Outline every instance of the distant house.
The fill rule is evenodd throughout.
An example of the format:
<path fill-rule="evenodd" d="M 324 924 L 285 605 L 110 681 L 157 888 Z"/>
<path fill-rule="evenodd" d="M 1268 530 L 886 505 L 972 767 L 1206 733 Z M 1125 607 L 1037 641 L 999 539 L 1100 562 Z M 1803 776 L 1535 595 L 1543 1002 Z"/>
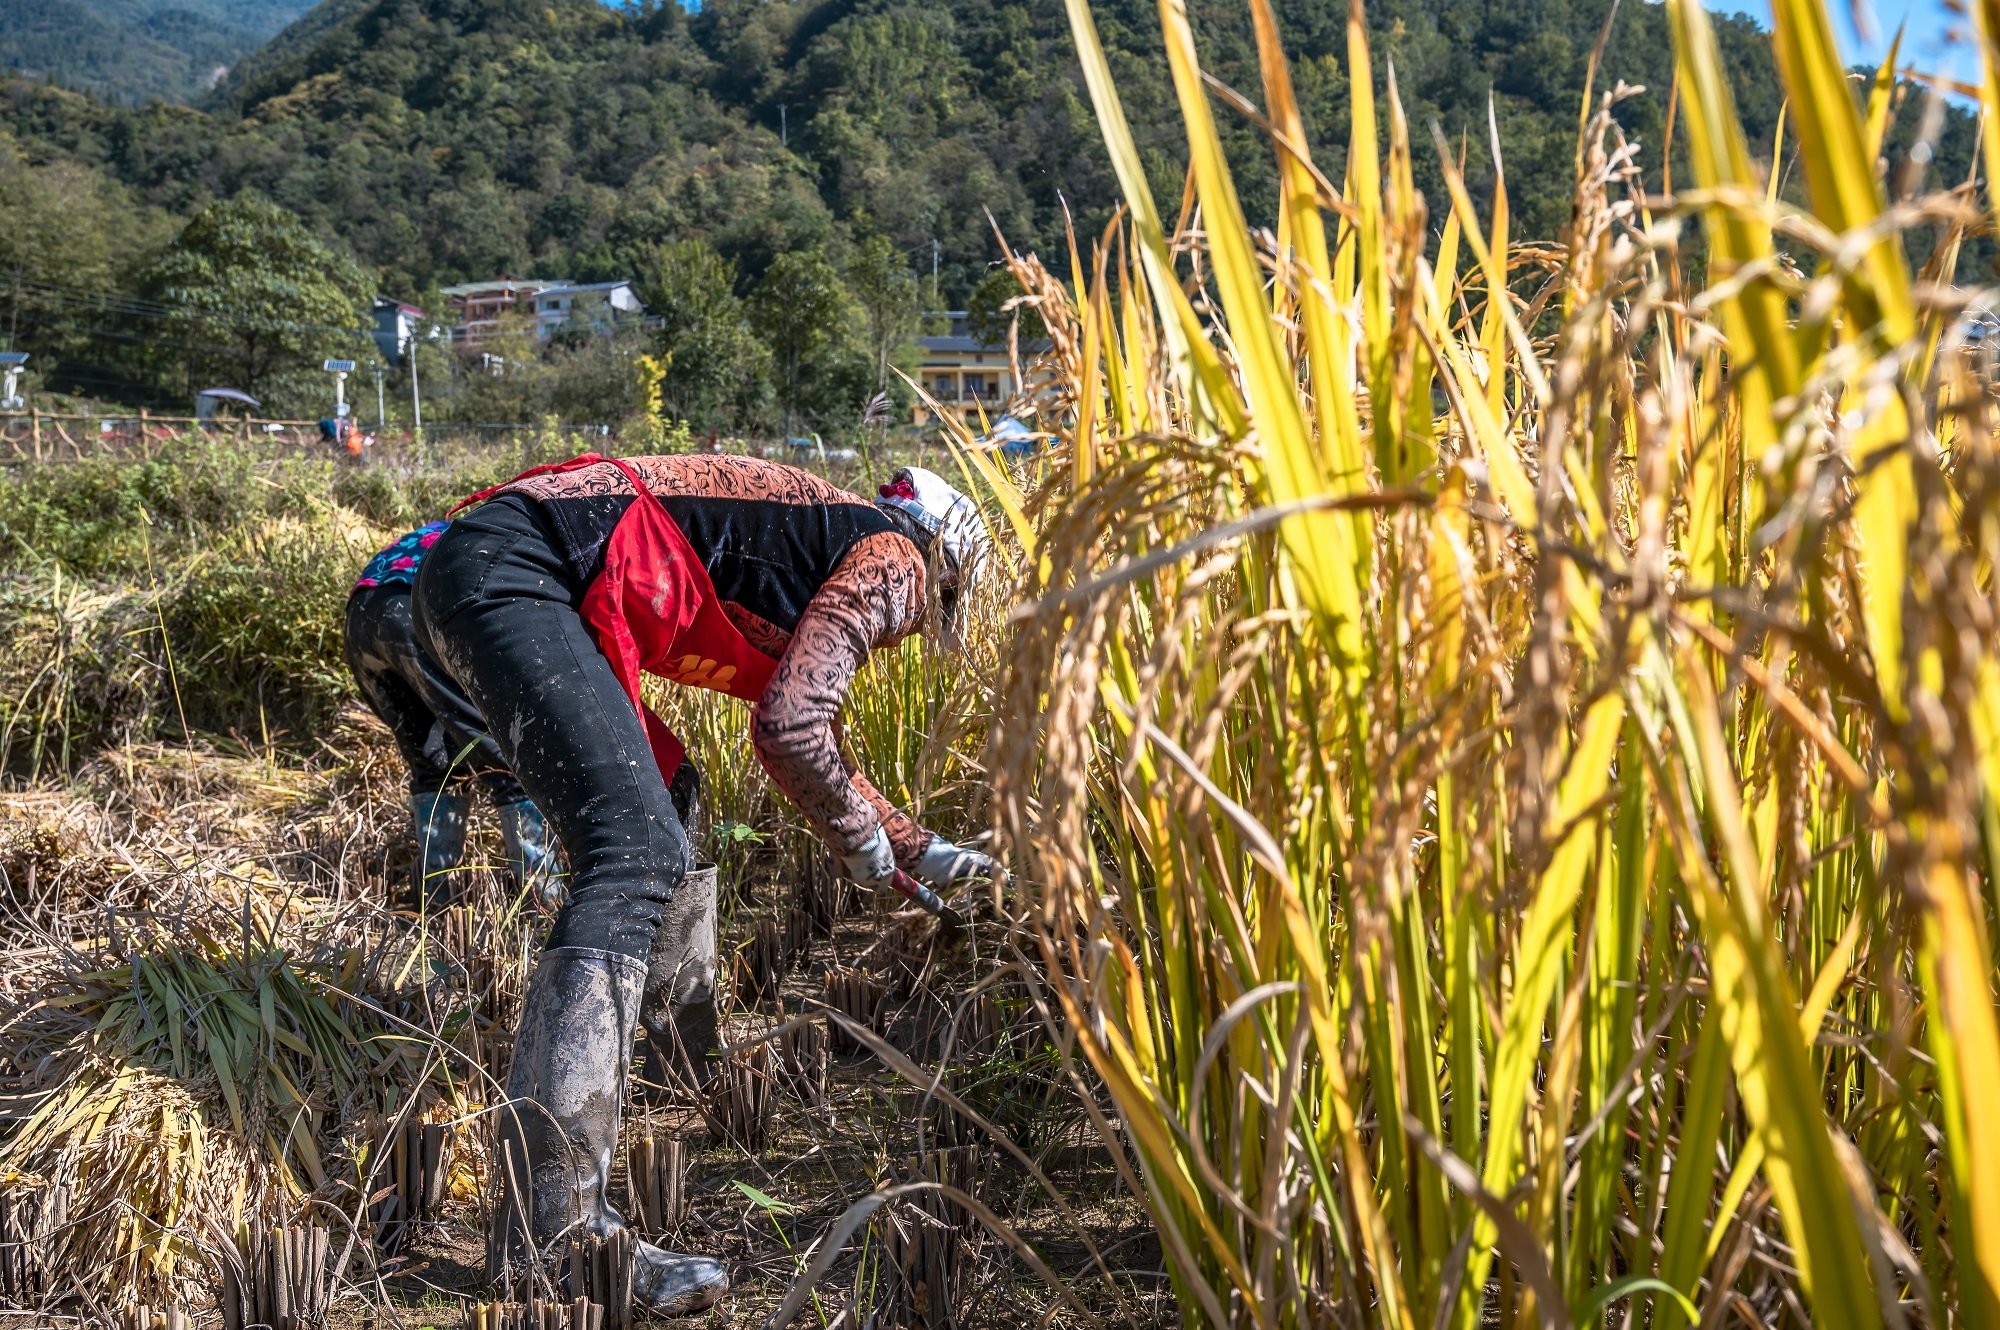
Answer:
<path fill-rule="evenodd" d="M 955 412 L 977 430 L 982 409 L 989 420 L 996 418 L 1017 385 L 1012 381 L 1006 343 L 988 344 L 970 335 L 966 311 L 947 311 L 948 329 L 944 334 L 919 338 L 922 355 L 918 381 L 940 406 Z M 930 409 L 920 401 L 913 408 L 912 424 L 921 425 L 930 417 Z"/>
<path fill-rule="evenodd" d="M 609 334 L 622 325 L 636 321 L 643 316 L 644 306 L 629 280 L 620 280 L 583 284 L 562 283 L 542 289 L 534 298 L 534 336 L 537 341 L 545 341 L 561 332 L 587 331 L 595 335 Z"/>
<path fill-rule="evenodd" d="M 451 334 L 454 347 L 463 352 L 476 351 L 497 330 L 501 317 L 511 313 L 533 316 L 535 297 L 546 288 L 567 284 L 551 280 L 521 279 L 504 276 L 498 278 L 441 288 L 455 319 Z"/>
<path fill-rule="evenodd" d="M 511 314 L 527 319 L 531 338 L 539 344 L 564 331 L 585 331 L 594 335 L 609 334 L 624 324 L 640 320 L 645 310 L 629 279 L 582 284 L 552 279 L 520 279 L 506 277 L 442 288 L 456 318 L 452 336 L 455 347 L 468 354 L 479 350 L 498 327 L 502 317 Z"/>
<path fill-rule="evenodd" d="M 418 307 L 378 295 L 373 302 L 373 338 L 384 360 L 391 364 L 403 364 L 411 343 L 418 334 L 418 326 L 430 317 Z"/>

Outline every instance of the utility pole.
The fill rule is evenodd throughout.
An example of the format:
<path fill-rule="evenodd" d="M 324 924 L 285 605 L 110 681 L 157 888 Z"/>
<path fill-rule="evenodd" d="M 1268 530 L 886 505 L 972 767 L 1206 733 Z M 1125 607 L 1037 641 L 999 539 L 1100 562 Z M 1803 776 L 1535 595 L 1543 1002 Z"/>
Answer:
<path fill-rule="evenodd" d="M 781 116 L 781 146 L 788 146 L 788 131 L 787 104 L 780 103 L 779 107 Z"/>
<path fill-rule="evenodd" d="M 377 388 L 378 406 L 378 434 L 386 433 L 386 416 L 384 390 L 384 381 L 385 369 L 381 364 L 375 363 L 371 366 Z"/>
<path fill-rule="evenodd" d="M 419 449 L 422 444 L 422 422 L 418 375 L 418 339 L 413 330 L 408 343 L 408 351 L 411 385 L 414 423 L 413 440 Z"/>
<path fill-rule="evenodd" d="M 939 293 L 939 262 L 941 251 L 941 243 L 934 237 L 931 242 L 933 251 L 933 306 L 936 311 L 943 313 Z"/>

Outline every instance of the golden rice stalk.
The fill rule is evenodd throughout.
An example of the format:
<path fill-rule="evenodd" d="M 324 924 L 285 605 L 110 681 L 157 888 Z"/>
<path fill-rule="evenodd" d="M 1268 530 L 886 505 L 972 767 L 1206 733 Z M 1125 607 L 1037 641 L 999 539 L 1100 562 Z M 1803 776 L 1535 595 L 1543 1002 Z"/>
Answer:
<path fill-rule="evenodd" d="M 1277 219 L 1244 215 L 1182 4 L 1161 0 L 1162 35 L 1184 115 L 1202 235 L 1164 237 L 1140 172 L 1121 170 L 1143 278 L 1123 273 L 1116 225 L 1067 289 L 1026 256 L 1012 265 L 1049 324 L 1069 461 L 1027 477 L 975 460 L 1026 554 L 986 752 L 1001 843 L 1015 856 L 1020 904 L 1075 1040 L 1118 1110 L 1097 1118 L 1150 1206 L 1183 1311 L 1215 1325 L 1583 1323 L 1640 1298 L 1669 1327 L 1739 1315 L 1862 1327 L 1924 1316 L 2000 1326 L 2000 1130 L 1979 1107 L 2000 1096 L 1993 934 L 2000 849 L 2000 397 L 1944 334 L 1954 295 L 1921 306 L 1893 226 L 1872 169 L 1894 107 L 1855 101 L 1818 0 L 1781 0 L 1774 38 L 1792 126 L 1808 157 L 1809 210 L 1795 213 L 1755 172 L 1705 12 L 1669 0 L 1692 189 L 1665 201 L 1644 197 L 1642 148 L 1621 140 L 1613 90 L 1584 109 L 1572 227 L 1560 247 L 1510 245 L 1502 191 L 1483 220 L 1446 148 L 1450 227 L 1432 259 L 1408 177 L 1409 138 L 1392 81 L 1378 95 L 1359 0 L 1348 16 L 1354 136 L 1340 192 L 1313 168 L 1272 12 L 1250 0 L 1281 194 Z M 1085 5 L 1069 7 L 1112 160 L 1137 162 Z M 1780 224 L 1822 267 L 1806 286 L 1772 240 Z M 1181 281 L 1205 282 L 1217 324 L 1190 327 Z M 1699 221 L 1709 266 L 1685 270 L 1673 232 Z M 1951 253 L 1964 225 L 1958 204 L 1936 201 Z M 1267 265 L 1249 235 L 1269 221 L 1281 248 Z M 1152 300 L 1147 317 L 1111 307 L 1112 289 Z M 1986 12 L 1989 100 L 2000 60 Z"/>

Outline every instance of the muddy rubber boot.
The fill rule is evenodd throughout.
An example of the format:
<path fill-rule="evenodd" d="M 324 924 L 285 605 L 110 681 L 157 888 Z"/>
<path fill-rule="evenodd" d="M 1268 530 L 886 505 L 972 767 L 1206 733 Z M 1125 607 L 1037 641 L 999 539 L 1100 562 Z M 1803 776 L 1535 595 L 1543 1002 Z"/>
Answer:
<path fill-rule="evenodd" d="M 705 1310 L 729 1292 L 728 1269 L 720 1262 L 710 1258 L 669 1252 L 642 1241 L 636 1244 L 633 1262 L 633 1297 L 657 1316 L 683 1316 Z"/>
<path fill-rule="evenodd" d="M 560 909 L 566 897 L 566 888 L 556 844 L 543 817 L 531 800 L 524 800 L 496 806 L 509 865 L 517 885 L 529 888 L 543 908 L 552 912 Z"/>
<path fill-rule="evenodd" d="M 675 1085 L 674 1070 L 703 1092 L 713 1079 L 720 1042 L 717 1004 L 716 917 L 717 870 L 714 864 L 700 864 L 683 879 L 666 904 L 650 957 L 640 1014 L 646 1043 L 642 1077 L 651 1085 Z"/>
<path fill-rule="evenodd" d="M 410 907 L 436 909 L 448 904 L 455 893 L 451 875 L 463 858 L 466 843 L 470 808 L 469 796 L 445 792 L 411 793 L 410 802 L 418 853 L 412 871 Z"/>
<path fill-rule="evenodd" d="M 647 969 L 633 958 L 591 948 L 561 948 L 543 953 L 530 984 L 515 1041 L 507 1088 L 512 1107 L 501 1115 L 502 1156 L 524 1161 L 527 1218 L 536 1252 L 546 1258 L 562 1249 L 568 1236 L 608 1236 L 625 1228 L 607 1193 L 627 1085 L 626 1075 Z M 728 1292 L 727 1267 L 709 1258 L 671 1253 L 640 1241 L 634 1248 L 634 1295 L 658 1315 L 683 1315 L 708 1307 Z"/>

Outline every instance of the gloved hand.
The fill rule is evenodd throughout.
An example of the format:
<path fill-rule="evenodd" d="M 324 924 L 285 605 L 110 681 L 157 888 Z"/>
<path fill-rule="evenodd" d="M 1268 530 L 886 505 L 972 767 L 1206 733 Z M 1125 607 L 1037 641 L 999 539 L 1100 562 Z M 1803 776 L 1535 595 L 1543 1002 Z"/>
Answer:
<path fill-rule="evenodd" d="M 934 836 L 918 860 L 912 875 L 934 888 L 943 888 L 968 879 L 990 879 L 995 875 L 996 865 L 991 857 L 979 851 L 958 846 L 939 837 Z"/>
<path fill-rule="evenodd" d="M 869 839 L 855 852 L 840 857 L 845 875 L 862 886 L 875 887 L 887 884 L 892 880 L 896 867 L 893 851 L 885 830 L 879 824 Z"/>

